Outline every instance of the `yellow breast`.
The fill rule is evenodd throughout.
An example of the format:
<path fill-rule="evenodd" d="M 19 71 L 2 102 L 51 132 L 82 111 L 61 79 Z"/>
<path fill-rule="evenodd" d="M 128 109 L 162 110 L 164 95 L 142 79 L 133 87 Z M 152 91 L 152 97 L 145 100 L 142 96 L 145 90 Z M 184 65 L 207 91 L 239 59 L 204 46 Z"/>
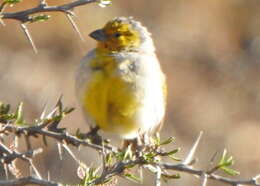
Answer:
<path fill-rule="evenodd" d="M 124 135 L 138 129 L 138 125 L 136 122 L 136 116 L 138 108 L 140 105 L 140 98 L 138 94 L 138 90 L 136 89 L 134 77 L 132 77 L 126 74 L 124 75 L 117 73 L 119 65 L 113 57 L 104 56 L 100 56 L 92 59 L 92 60 L 89 64 L 92 71 L 88 82 L 86 86 L 85 91 L 83 95 L 83 105 L 84 109 L 92 119 L 102 130 L 107 131 L 116 132 L 123 136 Z"/>

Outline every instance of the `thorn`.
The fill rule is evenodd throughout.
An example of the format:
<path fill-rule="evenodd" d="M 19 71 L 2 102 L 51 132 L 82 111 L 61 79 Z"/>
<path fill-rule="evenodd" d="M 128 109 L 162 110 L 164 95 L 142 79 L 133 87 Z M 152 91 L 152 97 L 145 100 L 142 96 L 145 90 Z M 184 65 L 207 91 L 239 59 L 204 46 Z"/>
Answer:
<path fill-rule="evenodd" d="M 15 136 L 14 139 L 14 148 L 17 149 L 19 144 L 19 142 L 18 144 L 19 140 L 18 136 Z"/>
<path fill-rule="evenodd" d="M 32 47 L 35 53 L 37 54 L 38 52 L 36 47 L 31 36 L 27 27 L 23 22 L 21 25 L 21 27 L 24 32 Z"/>
<path fill-rule="evenodd" d="M 32 162 L 32 160 L 29 160 L 29 162 L 34 172 L 39 179 L 43 179 L 42 178 L 39 172 L 36 168 Z"/>
<path fill-rule="evenodd" d="M 46 117 L 47 119 L 51 119 L 55 114 L 58 109 L 57 107 L 53 109 Z"/>
<path fill-rule="evenodd" d="M 63 158 L 62 155 L 63 157 L 63 151 L 62 147 L 60 143 L 57 143 L 58 148 L 58 152 L 60 160 L 64 159 Z"/>
<path fill-rule="evenodd" d="M 67 151 L 72 157 L 79 165 L 81 164 L 79 160 L 78 160 L 74 154 L 67 145 L 63 144 L 61 145 L 63 146 L 66 151 L 67 149 Z"/>
<path fill-rule="evenodd" d="M 206 186 L 207 184 L 208 176 L 206 174 L 202 174 L 201 176 L 202 182 L 201 186 Z"/>
<path fill-rule="evenodd" d="M 47 174 L 47 180 L 50 181 L 51 180 L 50 177 L 50 171 L 48 169 Z"/>
<path fill-rule="evenodd" d="M 32 148 L 31 143 L 29 139 L 29 136 L 28 135 L 24 135 L 26 147 L 27 147 L 27 150 L 31 150 Z"/>
<path fill-rule="evenodd" d="M 144 178 L 143 171 L 143 167 L 141 165 L 139 168 L 139 175 L 141 182 L 142 185 L 143 183 Z"/>
<path fill-rule="evenodd" d="M 56 106 L 55 104 L 55 108 L 57 108 L 59 112 L 59 114 L 61 114 L 63 109 L 63 105 L 61 100 L 62 100 L 63 95 L 61 94 L 57 101 Z"/>
<path fill-rule="evenodd" d="M 45 103 L 43 107 L 43 110 L 40 116 L 40 119 L 43 120 L 45 118 L 46 114 L 47 103 Z"/>
<path fill-rule="evenodd" d="M 199 134 L 199 135 L 196 140 L 191 149 L 186 158 L 183 162 L 184 165 L 189 165 L 191 163 L 194 156 L 195 152 L 197 149 L 199 143 L 203 134 L 202 130 Z"/>
<path fill-rule="evenodd" d="M 70 11 L 69 10 L 66 14 L 66 15 L 70 22 L 73 28 L 79 36 L 82 41 L 85 42 L 85 40 L 80 31 L 77 25 L 73 19 L 74 13 Z"/>
<path fill-rule="evenodd" d="M 106 153 L 103 142 L 102 145 L 102 150 L 101 154 L 102 162 L 102 168 L 103 170 L 107 170 L 106 163 Z"/>
<path fill-rule="evenodd" d="M 46 6 L 47 5 L 46 0 L 39 0 L 39 4 L 42 6 Z"/>
<path fill-rule="evenodd" d="M 57 102 L 56 107 L 59 103 L 60 105 L 61 99 L 62 101 L 63 94 L 61 94 L 58 99 Z"/>
<path fill-rule="evenodd" d="M 4 168 L 6 179 L 7 181 L 9 178 L 8 165 L 9 164 L 4 163 Z"/>
<path fill-rule="evenodd" d="M 213 155 L 210 160 L 210 164 L 213 164 L 219 152 L 217 150 Z"/>
<path fill-rule="evenodd" d="M 161 186 L 161 182 L 160 179 L 161 181 L 161 176 L 162 172 L 160 167 L 158 166 L 155 168 L 157 169 L 156 174 L 156 186 Z"/>
<path fill-rule="evenodd" d="M 253 178 L 254 181 L 258 181 L 256 180 L 260 179 L 260 174 L 259 174 L 254 177 Z"/>
<path fill-rule="evenodd" d="M 8 3 L 5 1 L 3 1 L 0 6 L 0 14 L 2 14 L 7 6 L 8 6 Z"/>
<path fill-rule="evenodd" d="M 6 25 L 2 19 L 0 17 L 0 23 L 2 26 L 6 26 Z"/>

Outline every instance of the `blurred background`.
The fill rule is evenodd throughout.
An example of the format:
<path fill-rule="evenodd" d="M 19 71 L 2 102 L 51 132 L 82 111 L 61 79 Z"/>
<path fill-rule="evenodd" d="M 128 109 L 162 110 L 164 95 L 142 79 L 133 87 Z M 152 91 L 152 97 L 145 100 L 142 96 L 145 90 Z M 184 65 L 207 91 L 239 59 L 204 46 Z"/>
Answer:
<path fill-rule="evenodd" d="M 46 103 L 49 110 L 54 106 L 58 97 L 62 94 L 65 105 L 78 108 L 61 123 L 73 133 L 78 127 L 83 131 L 87 131 L 88 127 L 83 119 L 74 95 L 74 71 L 80 60 L 91 48 L 95 47 L 95 42 L 88 37 L 88 33 L 103 26 L 107 21 L 116 16 L 132 16 L 143 23 L 152 34 L 162 67 L 167 76 L 169 89 L 168 104 L 166 121 L 160 137 L 165 139 L 170 136 L 176 137 L 175 145 L 168 148 L 182 147 L 178 156 L 184 158 L 201 130 L 205 132 L 196 154 L 198 161 L 194 167 L 201 169 L 206 169 L 210 167 L 210 161 L 215 152 L 221 153 L 225 147 L 235 160 L 234 168 L 240 171 L 241 175 L 234 177 L 240 179 L 254 176 L 260 173 L 260 31 L 260 0 L 213 0 L 209 1 L 199 0 L 188 1 L 180 0 L 163 1 L 145 0 L 118 1 L 114 0 L 112 6 L 105 8 L 101 8 L 96 4 L 91 4 L 75 9 L 77 16 L 76 21 L 86 41 L 82 42 L 64 15 L 57 13 L 51 13 L 51 19 L 46 22 L 30 24 L 29 29 L 39 52 L 35 55 L 18 22 L 11 20 L 5 20 L 6 26 L 0 26 L 0 101 L 11 104 L 15 108 L 20 101 L 24 102 L 26 118 L 29 122 L 40 115 Z M 50 140 L 48 150 L 38 157 L 37 164 L 43 176 L 47 177 L 48 169 L 52 179 L 66 183 L 78 183 L 76 173 L 77 165 L 68 154 L 61 162 L 58 156 L 56 144 Z M 98 166 L 97 154 L 87 148 L 82 148 L 80 152 L 75 150 L 76 156 L 89 165 Z M 201 181 L 191 175 L 181 174 L 182 178 L 171 181 L 164 185 L 182 186 L 187 185 L 199 185 Z M 11 8 L 7 8 L 5 12 L 21 10 L 35 6 L 38 1 L 28 0 Z M 144 185 L 150 185 L 154 183 L 153 175 L 146 173 L 144 179 Z M 118 185 L 137 185 L 120 179 Z M 223 185 L 211 180 L 208 185 L 213 186 Z M 35 140 L 35 146 L 43 146 L 41 140 Z M 119 144 L 118 139 L 112 137 L 112 143 Z M 56 4 L 58 1 L 46 0 L 50 4 Z M 57 3 L 70 2 L 61 0 Z"/>

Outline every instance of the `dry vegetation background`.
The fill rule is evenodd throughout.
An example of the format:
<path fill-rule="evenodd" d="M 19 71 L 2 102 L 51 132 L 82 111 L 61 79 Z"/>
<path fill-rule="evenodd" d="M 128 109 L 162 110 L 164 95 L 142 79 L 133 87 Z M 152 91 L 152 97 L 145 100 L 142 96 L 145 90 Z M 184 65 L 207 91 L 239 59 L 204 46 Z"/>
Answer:
<path fill-rule="evenodd" d="M 159 59 L 168 78 L 169 93 L 168 102 L 168 109 L 165 126 L 162 131 L 162 139 L 171 136 L 176 136 L 176 147 L 183 147 L 178 156 L 183 157 L 189 149 L 200 131 L 204 130 L 204 135 L 196 156 L 199 160 L 196 166 L 200 168 L 208 168 L 210 159 L 216 151 L 222 152 L 225 147 L 236 160 L 234 168 L 239 170 L 242 174 L 237 178 L 246 178 L 260 173 L 260 60 L 260 0 L 194 0 L 190 1 L 180 0 L 163 1 L 155 0 L 133 0 L 125 1 L 114 0 L 112 6 L 103 9 L 94 4 L 90 4 L 84 7 L 77 8 L 75 12 L 78 16 L 77 22 L 87 42 L 82 42 L 73 30 L 65 16 L 57 13 L 51 13 L 52 17 L 48 22 L 31 24 L 29 28 L 39 51 L 36 56 L 32 50 L 18 23 L 14 21 L 5 21 L 6 26 L 0 28 L 0 101 L 12 104 L 14 108 L 21 100 L 25 103 L 26 117 L 30 121 L 39 116 L 45 103 L 51 108 L 61 93 L 64 95 L 63 99 L 66 105 L 78 107 L 74 94 L 74 71 L 80 60 L 88 51 L 95 46 L 95 42 L 88 37 L 88 33 L 104 25 L 106 21 L 116 16 L 132 16 L 143 23 L 153 35 Z M 63 161 L 59 161 L 56 145 L 50 140 L 49 150 L 39 157 L 37 165 L 40 169 L 43 176 L 47 176 L 48 169 L 52 179 L 72 183 L 77 183 L 76 172 L 77 165 L 68 155 Z M 78 128 L 86 131 L 87 127 L 78 108 L 63 121 L 63 125 L 73 132 Z M 87 148 L 76 152 L 77 156 L 89 165 L 98 165 L 97 154 Z M 200 184 L 197 179 L 188 175 L 182 175 L 182 179 L 170 181 L 167 185 L 183 186 Z M 27 0 L 15 7 L 5 10 L 10 11 L 32 7 L 37 1 Z M 144 185 L 151 185 L 153 175 L 145 175 Z M 135 185 L 127 181 L 120 181 L 118 185 Z M 35 141 L 35 146 L 42 146 L 42 141 Z M 209 185 L 216 186 L 221 184 L 210 181 Z M 48 0 L 49 4 L 56 4 L 58 1 Z M 114 137 L 113 143 L 119 143 Z"/>

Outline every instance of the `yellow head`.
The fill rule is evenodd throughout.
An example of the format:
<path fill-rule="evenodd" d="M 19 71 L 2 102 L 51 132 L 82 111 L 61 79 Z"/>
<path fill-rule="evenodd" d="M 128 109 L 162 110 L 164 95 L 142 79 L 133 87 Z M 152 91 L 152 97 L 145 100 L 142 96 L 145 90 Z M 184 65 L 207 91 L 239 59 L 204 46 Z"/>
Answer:
<path fill-rule="evenodd" d="M 131 18 L 120 17 L 114 19 L 110 21 L 101 29 L 99 29 L 91 33 L 90 34 L 90 38 L 91 37 L 98 41 L 98 43 L 97 48 L 102 49 L 109 52 L 130 51 L 133 51 L 142 49 L 144 45 L 148 45 L 147 42 L 148 40 L 150 46 L 153 45 L 150 35 L 147 31 L 146 28 L 141 25 L 140 22 L 135 21 Z"/>

